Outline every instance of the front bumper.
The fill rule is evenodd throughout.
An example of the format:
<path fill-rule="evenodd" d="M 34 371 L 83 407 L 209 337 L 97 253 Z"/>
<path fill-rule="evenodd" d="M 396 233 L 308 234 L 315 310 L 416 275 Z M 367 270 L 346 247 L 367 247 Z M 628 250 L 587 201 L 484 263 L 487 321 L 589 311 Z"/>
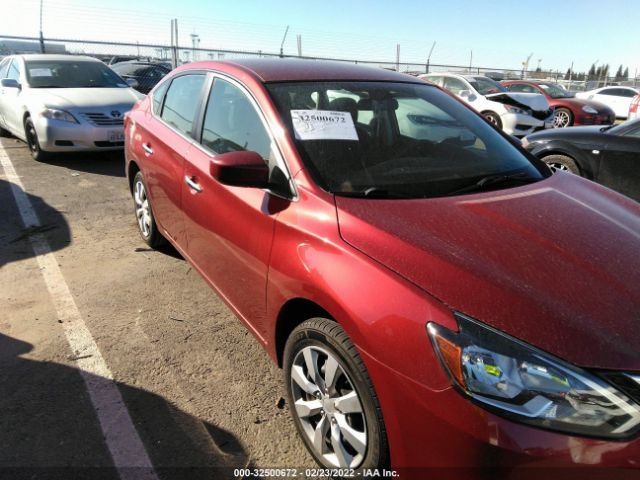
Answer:
<path fill-rule="evenodd" d="M 121 150 L 124 146 L 124 129 L 123 125 L 95 126 L 83 121 L 79 123 L 71 123 L 38 116 L 35 123 L 36 131 L 41 149 L 48 152 L 98 151 Z"/>
<path fill-rule="evenodd" d="M 574 126 L 585 125 L 609 125 L 615 123 L 616 117 L 614 113 L 608 114 L 604 113 L 598 114 L 591 114 L 583 113 L 577 116 L 574 120 Z"/>
<path fill-rule="evenodd" d="M 371 375 L 381 403 L 389 440 L 392 468 L 400 473 L 400 479 L 436 478 L 441 479 L 532 478 L 555 478 L 588 480 L 597 478 L 640 479 L 640 438 L 624 442 L 599 440 L 556 433 L 515 423 L 481 409 L 463 397 L 452 388 L 436 391 L 419 384 L 389 369 L 362 351 L 363 358 Z"/>
<path fill-rule="evenodd" d="M 504 132 L 515 137 L 522 137 L 532 133 L 537 130 L 547 128 L 551 128 L 553 125 L 553 115 L 550 116 L 551 119 L 548 127 L 549 119 L 540 120 L 530 115 L 526 115 L 514 113 L 506 113 L 501 115 L 501 118 Z"/>

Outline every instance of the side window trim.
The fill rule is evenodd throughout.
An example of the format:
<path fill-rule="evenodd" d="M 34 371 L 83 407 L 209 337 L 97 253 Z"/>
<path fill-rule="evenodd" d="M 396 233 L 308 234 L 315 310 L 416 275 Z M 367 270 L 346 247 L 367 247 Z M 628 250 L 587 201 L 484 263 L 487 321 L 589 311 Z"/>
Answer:
<path fill-rule="evenodd" d="M 158 121 L 169 128 L 173 131 L 187 140 L 197 145 L 195 141 L 194 132 L 200 111 L 202 102 L 200 102 L 200 106 L 194 115 L 194 121 L 190 135 L 182 132 L 164 120 L 161 116 L 165 105 L 166 96 L 174 80 L 180 77 L 188 75 L 204 75 L 205 79 L 203 83 L 203 87 L 200 92 L 200 99 L 202 100 L 202 96 L 205 90 L 205 86 L 207 85 L 208 72 L 204 70 L 190 70 L 175 75 L 167 80 L 169 84 L 166 90 L 163 94 L 162 102 L 160 110 L 160 113 L 156 113 L 153 107 L 153 95 L 152 100 L 151 112 L 153 117 Z"/>
<path fill-rule="evenodd" d="M 197 138 L 194 137 L 194 146 L 212 158 L 216 156 L 201 144 L 202 132 L 204 121 L 204 117 L 208 104 L 212 88 L 217 78 L 228 82 L 239 89 L 247 98 L 257 113 L 259 118 L 269 137 L 271 148 L 274 154 L 276 160 L 276 164 L 287 178 L 291 195 L 290 197 L 284 197 L 288 200 L 295 201 L 299 199 L 298 193 L 289 167 L 285 160 L 275 136 L 267 119 L 254 96 L 246 86 L 234 79 L 216 71 L 211 71 L 207 72 L 212 77 L 210 82 L 205 81 L 206 89 L 205 87 L 206 101 L 201 102 L 200 113 L 198 124 L 198 133 Z M 282 194 L 266 189 L 272 194 L 276 196 L 282 197 Z"/>

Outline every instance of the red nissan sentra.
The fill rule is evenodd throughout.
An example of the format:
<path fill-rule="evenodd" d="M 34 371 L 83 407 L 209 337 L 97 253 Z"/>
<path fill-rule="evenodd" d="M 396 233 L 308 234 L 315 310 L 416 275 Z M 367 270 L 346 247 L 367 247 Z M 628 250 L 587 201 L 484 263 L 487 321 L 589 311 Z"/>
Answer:
<path fill-rule="evenodd" d="M 562 171 L 555 175 L 465 105 L 437 87 L 405 75 L 379 69 L 337 63 L 258 59 L 190 64 L 175 70 L 126 116 L 126 168 L 141 236 L 152 247 L 169 240 L 223 299 L 283 369 L 291 414 L 303 441 L 318 463 L 339 476 L 359 475 L 371 468 L 394 468 L 405 478 L 487 475 L 487 468 L 535 467 L 562 470 L 567 478 L 585 478 L 603 468 L 616 469 L 615 475 L 640 475 L 640 204 L 589 181 Z"/>

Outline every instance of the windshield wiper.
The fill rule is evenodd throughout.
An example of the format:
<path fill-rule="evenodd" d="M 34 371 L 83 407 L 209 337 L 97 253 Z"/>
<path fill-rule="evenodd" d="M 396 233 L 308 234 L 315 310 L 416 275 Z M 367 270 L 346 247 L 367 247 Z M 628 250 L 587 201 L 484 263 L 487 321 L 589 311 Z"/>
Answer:
<path fill-rule="evenodd" d="M 534 183 L 543 179 L 537 178 L 531 177 L 527 172 L 521 172 L 509 175 L 505 174 L 497 174 L 484 176 L 471 184 L 448 193 L 447 196 L 451 196 L 466 193 L 483 190 L 488 187 L 497 185 L 503 183 L 508 183 L 513 182 L 526 184 L 529 183 Z"/>
<path fill-rule="evenodd" d="M 335 195 L 340 196 L 361 198 L 382 199 L 400 199 L 415 198 L 414 196 L 407 194 L 399 192 L 395 192 L 374 187 L 371 187 L 367 189 L 362 191 L 346 191 L 334 192 Z"/>

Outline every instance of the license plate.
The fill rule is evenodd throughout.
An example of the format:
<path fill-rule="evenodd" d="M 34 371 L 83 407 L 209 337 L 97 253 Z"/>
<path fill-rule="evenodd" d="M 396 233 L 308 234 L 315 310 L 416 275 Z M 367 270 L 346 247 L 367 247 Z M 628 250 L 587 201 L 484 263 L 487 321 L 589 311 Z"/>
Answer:
<path fill-rule="evenodd" d="M 123 129 L 118 131 L 109 131 L 108 134 L 109 142 L 115 143 L 116 142 L 123 142 L 124 140 L 124 133 Z"/>

